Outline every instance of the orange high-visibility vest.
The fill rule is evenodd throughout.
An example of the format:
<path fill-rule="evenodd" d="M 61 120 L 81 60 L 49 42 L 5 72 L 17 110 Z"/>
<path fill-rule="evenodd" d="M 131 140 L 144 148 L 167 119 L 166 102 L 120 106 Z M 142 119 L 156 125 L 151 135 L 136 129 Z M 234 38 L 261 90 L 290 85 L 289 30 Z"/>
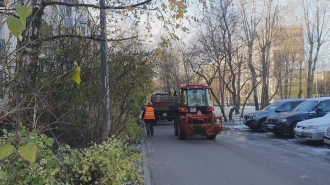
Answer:
<path fill-rule="evenodd" d="M 147 107 L 145 111 L 144 120 L 156 120 L 155 117 L 154 112 L 154 108 L 152 107 Z"/>

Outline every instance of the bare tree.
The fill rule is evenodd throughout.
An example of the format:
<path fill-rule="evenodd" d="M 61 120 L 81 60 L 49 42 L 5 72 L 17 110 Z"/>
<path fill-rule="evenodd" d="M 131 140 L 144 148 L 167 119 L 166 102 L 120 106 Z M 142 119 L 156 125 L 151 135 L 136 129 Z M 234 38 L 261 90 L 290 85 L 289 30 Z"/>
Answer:
<path fill-rule="evenodd" d="M 306 34 L 307 46 L 308 53 L 306 58 L 307 62 L 307 96 L 308 98 L 312 97 L 313 84 L 314 80 L 314 75 L 317 63 L 319 59 L 320 51 L 323 44 L 328 41 L 330 35 L 329 34 L 330 28 L 328 24 L 329 20 L 329 1 L 318 0 L 314 1 L 308 0 L 304 0 L 302 4 L 304 13 L 303 18 L 304 22 L 303 23 Z"/>
<path fill-rule="evenodd" d="M 260 59 L 261 61 L 262 71 L 261 75 L 262 81 L 261 106 L 262 108 L 266 107 L 269 103 L 269 78 L 270 56 L 270 50 L 272 42 L 272 29 L 276 26 L 279 12 L 278 5 L 274 4 L 273 0 L 269 0 L 266 4 L 265 16 L 263 20 L 263 25 L 261 28 L 260 34 L 258 36 L 258 42 L 260 50 L 260 55 L 261 55 Z"/>
<path fill-rule="evenodd" d="M 259 110 L 258 92 L 256 87 L 257 87 L 258 82 L 257 81 L 257 76 L 253 61 L 253 56 L 254 44 L 258 34 L 257 31 L 257 27 L 259 23 L 261 18 L 257 17 L 256 6 L 257 6 L 255 1 L 250 2 L 251 6 L 248 7 L 251 8 L 247 10 L 246 5 L 247 7 L 247 2 L 244 0 L 240 0 L 240 6 L 242 17 L 242 24 L 244 32 L 244 40 L 246 45 L 248 49 L 248 66 L 251 72 L 252 77 L 251 80 L 252 80 L 253 94 L 254 105 L 256 110 Z"/>

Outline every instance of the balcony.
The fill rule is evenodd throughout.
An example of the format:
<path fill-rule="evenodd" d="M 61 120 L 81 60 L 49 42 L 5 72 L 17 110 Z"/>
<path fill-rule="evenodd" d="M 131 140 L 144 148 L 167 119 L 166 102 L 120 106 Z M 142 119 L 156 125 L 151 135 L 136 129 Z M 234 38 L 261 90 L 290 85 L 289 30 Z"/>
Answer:
<path fill-rule="evenodd" d="M 69 28 L 74 26 L 74 22 L 73 18 L 69 17 L 65 17 L 64 20 L 64 26 Z"/>

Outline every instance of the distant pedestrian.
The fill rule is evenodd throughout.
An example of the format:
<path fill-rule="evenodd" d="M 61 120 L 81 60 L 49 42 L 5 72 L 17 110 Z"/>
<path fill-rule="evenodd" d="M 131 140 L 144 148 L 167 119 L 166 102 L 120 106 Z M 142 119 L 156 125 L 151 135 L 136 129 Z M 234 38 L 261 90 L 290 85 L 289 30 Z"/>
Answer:
<path fill-rule="evenodd" d="M 147 107 L 144 110 L 142 114 L 142 118 L 145 124 L 146 124 L 146 128 L 148 137 L 151 136 L 153 136 L 154 130 L 154 128 L 153 127 L 156 121 L 155 111 L 153 107 L 152 106 L 152 102 L 149 102 Z"/>

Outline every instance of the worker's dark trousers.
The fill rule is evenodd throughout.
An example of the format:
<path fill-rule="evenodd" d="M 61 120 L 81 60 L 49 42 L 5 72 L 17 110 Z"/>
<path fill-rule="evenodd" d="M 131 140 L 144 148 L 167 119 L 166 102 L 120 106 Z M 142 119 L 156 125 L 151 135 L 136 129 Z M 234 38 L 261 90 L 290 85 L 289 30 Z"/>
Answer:
<path fill-rule="evenodd" d="M 144 120 L 144 121 L 146 125 L 147 135 L 150 136 L 150 135 L 153 136 L 154 130 L 153 125 L 154 127 L 154 122 L 156 121 L 153 120 Z"/>

